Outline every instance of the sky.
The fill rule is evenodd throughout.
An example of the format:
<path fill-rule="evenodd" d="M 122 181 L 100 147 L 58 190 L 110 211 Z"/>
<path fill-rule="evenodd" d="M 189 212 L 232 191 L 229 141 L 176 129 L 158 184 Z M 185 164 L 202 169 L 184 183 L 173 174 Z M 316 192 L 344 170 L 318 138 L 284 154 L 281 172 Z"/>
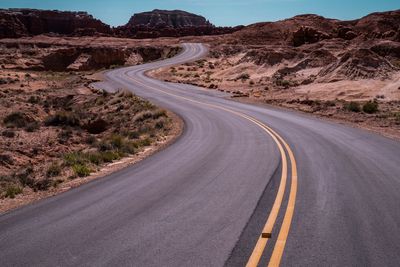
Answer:
<path fill-rule="evenodd" d="M 95 17 L 112 26 L 117 26 L 125 24 L 134 13 L 149 11 L 155 9 L 178 9 L 183 10 L 204 16 L 217 26 L 226 26 L 247 25 L 253 23 L 267 21 L 275 21 L 301 14 L 318 14 L 330 18 L 335 18 L 345 20 L 349 20 L 359 18 L 373 12 L 393 10 L 400 9 L 400 0 L 0 0 L 0 8 L 27 8 L 67 10 L 72 11 L 86 11 Z"/>

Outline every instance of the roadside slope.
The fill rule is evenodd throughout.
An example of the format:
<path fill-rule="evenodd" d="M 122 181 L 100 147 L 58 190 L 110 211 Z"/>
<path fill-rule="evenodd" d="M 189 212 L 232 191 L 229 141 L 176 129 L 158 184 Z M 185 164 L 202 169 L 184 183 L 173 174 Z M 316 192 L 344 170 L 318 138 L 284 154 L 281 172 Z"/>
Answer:
<path fill-rule="evenodd" d="M 119 84 L 145 98 L 180 115 L 186 124 L 181 137 L 171 146 L 138 164 L 60 195 L 0 216 L 1 257 L 6 265 L 73 265 L 80 264 L 157 266 L 161 263 L 166 266 L 189 265 L 223 265 L 237 241 L 266 186 L 278 166 L 277 150 L 272 141 L 260 128 L 244 119 L 225 112 L 152 91 L 128 78 L 125 72 L 136 72 L 141 78 L 148 69 L 181 61 L 191 60 L 205 54 L 204 46 L 186 44 L 185 51 L 175 58 L 149 64 L 111 71 L 107 75 L 110 82 Z M 152 81 L 147 81 L 147 85 L 154 86 Z M 198 97 L 209 97 L 206 93 Z M 161 88 L 168 86 L 161 83 Z M 24 255 L 19 254 L 23 249 Z"/>
<path fill-rule="evenodd" d="M 327 265 L 397 265 L 399 246 L 397 238 L 400 234 L 400 213 L 396 205 L 400 202 L 399 155 L 400 143 L 368 132 L 308 117 L 297 113 L 248 105 L 227 100 L 224 94 L 189 85 L 160 82 L 146 76 L 147 70 L 197 59 L 205 54 L 205 47 L 199 44 L 185 44 L 183 52 L 173 59 L 111 71 L 106 74 L 110 83 L 121 85 L 149 100 L 182 116 L 186 128 L 175 144 L 138 164 L 58 196 L 4 215 L 0 216 L 0 256 L 6 265 L 89 265 L 187 266 L 242 266 L 247 262 L 265 221 L 255 219 L 268 216 L 269 205 L 263 201 L 270 192 L 264 190 L 268 183 L 273 182 L 279 173 L 279 153 L 271 138 L 258 126 L 241 117 L 225 111 L 224 108 L 252 116 L 276 130 L 292 146 L 298 165 L 298 194 L 291 228 L 282 260 L 282 265 L 310 266 Z M 264 254 L 262 264 L 267 263 L 280 227 L 273 228 L 271 241 Z"/>

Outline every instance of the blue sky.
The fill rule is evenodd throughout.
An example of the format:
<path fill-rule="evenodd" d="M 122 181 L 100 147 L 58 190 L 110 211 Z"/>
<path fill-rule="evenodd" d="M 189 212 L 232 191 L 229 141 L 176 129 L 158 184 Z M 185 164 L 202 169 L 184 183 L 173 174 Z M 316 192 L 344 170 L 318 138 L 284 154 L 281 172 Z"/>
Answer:
<path fill-rule="evenodd" d="M 179 9 L 184 10 L 205 16 L 213 23 L 219 26 L 232 26 L 241 24 L 245 25 L 257 22 L 266 21 L 274 21 L 291 17 L 298 14 L 311 13 L 322 15 L 326 17 L 349 20 L 361 17 L 372 12 L 400 9 L 400 0 L 0 0 L 0 8 L 7 8 L 13 7 L 26 8 L 51 9 L 81 11 L 86 11 L 110 25 L 115 26 L 125 24 L 133 13 L 152 10 L 156 8 L 161 9 Z"/>

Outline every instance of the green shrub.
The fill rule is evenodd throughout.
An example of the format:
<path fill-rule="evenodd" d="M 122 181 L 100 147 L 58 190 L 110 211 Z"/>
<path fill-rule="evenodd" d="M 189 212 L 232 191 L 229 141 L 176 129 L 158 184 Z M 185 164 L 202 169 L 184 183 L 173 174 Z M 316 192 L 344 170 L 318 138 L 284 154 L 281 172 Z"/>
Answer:
<path fill-rule="evenodd" d="M 243 73 L 241 74 L 238 76 L 237 76 L 236 80 L 242 80 L 242 81 L 250 79 L 250 75 L 247 73 Z"/>
<path fill-rule="evenodd" d="M 15 196 L 21 193 L 22 193 L 22 188 L 19 187 L 14 185 L 10 185 L 6 188 L 5 197 L 14 198 L 15 198 Z"/>
<path fill-rule="evenodd" d="M 315 101 L 308 98 L 305 99 L 298 102 L 301 104 L 307 105 L 309 106 L 313 106 L 315 103 Z"/>
<path fill-rule="evenodd" d="M 102 160 L 101 153 L 103 152 L 92 152 L 94 153 L 90 153 L 86 154 L 87 160 L 91 163 L 97 165 L 101 165 L 99 164 L 103 163 L 103 158 Z"/>
<path fill-rule="evenodd" d="M 87 143 L 85 144 L 93 145 L 95 144 L 97 140 L 95 136 L 90 135 L 90 136 L 87 137 L 85 141 Z"/>
<path fill-rule="evenodd" d="M 281 86 L 285 87 L 286 88 L 290 87 L 290 81 L 286 80 L 282 80 L 281 82 Z"/>
<path fill-rule="evenodd" d="M 25 127 L 28 122 L 28 119 L 26 115 L 20 112 L 13 112 L 5 117 L 3 120 L 4 124 L 7 126 L 12 126 L 20 128 Z"/>
<path fill-rule="evenodd" d="M 23 186 L 28 186 L 32 188 L 34 187 L 34 183 L 35 183 L 34 179 L 32 177 L 33 172 L 33 168 L 32 167 L 28 167 L 23 171 L 17 174 L 16 173 L 16 177 Z"/>
<path fill-rule="evenodd" d="M 64 180 L 60 179 L 55 179 L 57 180 L 52 181 L 52 184 L 54 188 L 57 188 L 59 184 L 63 183 Z"/>
<path fill-rule="evenodd" d="M 2 78 L 0 78 L 0 85 L 7 84 L 8 84 L 8 79 Z"/>
<path fill-rule="evenodd" d="M 14 163 L 14 160 L 13 159 L 10 155 L 6 154 L 0 154 L 0 165 L 10 164 L 10 165 Z"/>
<path fill-rule="evenodd" d="M 133 145 L 137 148 L 138 148 L 151 145 L 151 139 L 149 138 L 144 138 L 146 139 L 139 140 L 134 142 Z"/>
<path fill-rule="evenodd" d="M 135 115 L 133 120 L 136 122 L 142 122 L 150 118 L 152 118 L 153 114 L 151 111 L 145 111 L 141 112 Z"/>
<path fill-rule="evenodd" d="M 5 183 L 9 183 L 15 181 L 14 177 L 9 175 L 0 175 L 0 186 L 3 182 L 3 184 Z"/>
<path fill-rule="evenodd" d="M 39 129 L 40 128 L 40 124 L 36 121 L 34 121 L 29 123 L 25 126 L 25 130 L 28 132 L 33 132 Z"/>
<path fill-rule="evenodd" d="M 120 153 L 111 151 L 105 151 L 100 153 L 101 160 L 106 163 L 111 162 L 115 160 L 116 160 L 120 159 L 122 155 Z"/>
<path fill-rule="evenodd" d="M 98 165 L 102 164 L 103 163 L 107 163 L 120 159 L 123 155 L 123 153 L 118 151 L 103 151 L 101 152 L 95 152 L 86 154 L 88 161 L 93 164 Z"/>
<path fill-rule="evenodd" d="M 46 172 L 46 176 L 48 177 L 52 177 L 59 176 L 61 172 L 61 168 L 59 164 L 55 163 L 52 163 L 48 168 Z"/>
<path fill-rule="evenodd" d="M 394 118 L 395 116 L 395 123 L 399 125 L 400 125 L 400 112 L 396 112 L 398 113 L 395 113 Z"/>
<path fill-rule="evenodd" d="M 100 151 L 105 151 L 112 150 L 113 148 L 111 144 L 105 140 L 101 140 L 101 141 L 97 143 L 97 146 Z"/>
<path fill-rule="evenodd" d="M 35 183 L 33 187 L 33 189 L 35 192 L 38 191 L 44 191 L 49 189 L 52 185 L 53 184 L 51 180 L 47 178 L 36 182 Z"/>
<path fill-rule="evenodd" d="M 155 127 L 158 129 L 163 129 L 165 126 L 165 120 L 161 119 L 159 120 L 155 123 Z"/>
<path fill-rule="evenodd" d="M 80 125 L 80 121 L 78 116 L 75 114 L 71 112 L 58 112 L 54 115 L 50 116 L 46 118 L 45 123 L 46 126 L 78 126 Z"/>
<path fill-rule="evenodd" d="M 325 106 L 329 107 L 333 107 L 337 105 L 336 104 L 335 101 L 333 101 L 329 100 L 325 102 Z"/>
<path fill-rule="evenodd" d="M 134 132 L 130 132 L 128 135 L 128 138 L 133 139 L 138 139 L 140 137 L 140 133 L 136 131 L 132 131 Z"/>
<path fill-rule="evenodd" d="M 64 162 L 66 166 L 71 166 L 74 170 L 76 169 L 80 171 L 84 170 L 88 163 L 89 164 L 99 165 L 103 163 L 108 163 L 119 159 L 127 153 L 133 153 L 134 148 L 132 143 L 129 151 L 122 151 L 126 148 L 123 146 L 121 150 L 114 150 L 94 152 L 85 153 L 81 152 L 76 152 L 70 153 L 64 156 Z M 90 169 L 89 172 L 90 174 Z"/>
<path fill-rule="evenodd" d="M 5 130 L 2 132 L 2 136 L 9 138 L 11 138 L 15 137 L 15 132 L 11 130 Z"/>
<path fill-rule="evenodd" d="M 121 149 L 122 148 L 124 144 L 124 140 L 122 136 L 120 135 L 112 135 L 109 140 L 110 144 L 114 147 L 113 148 L 117 149 Z"/>
<path fill-rule="evenodd" d="M 59 133 L 58 135 L 59 143 L 63 144 L 65 143 L 71 138 L 73 133 L 71 129 L 67 128 L 68 129 L 62 129 Z"/>
<path fill-rule="evenodd" d="M 40 102 L 40 97 L 36 96 L 30 96 L 30 99 L 29 97 L 28 102 L 32 104 L 36 104 Z"/>
<path fill-rule="evenodd" d="M 135 152 L 135 147 L 133 143 L 134 142 L 125 142 L 123 147 L 118 152 L 122 154 L 120 155 L 130 154 L 134 154 Z"/>
<path fill-rule="evenodd" d="M 344 105 L 344 109 L 352 112 L 359 112 L 361 111 L 360 104 L 357 102 L 352 101 L 350 102 L 349 102 Z"/>
<path fill-rule="evenodd" d="M 375 113 L 378 111 L 378 106 L 379 106 L 378 102 L 374 101 L 369 101 L 363 105 L 362 110 L 366 113 L 370 114 Z"/>
<path fill-rule="evenodd" d="M 167 114 L 165 110 L 159 109 L 155 111 L 153 115 L 153 119 L 157 119 L 161 117 L 167 117 Z"/>
<path fill-rule="evenodd" d="M 106 121 L 100 118 L 101 119 L 97 119 L 86 124 L 83 128 L 88 132 L 92 134 L 99 134 L 107 130 L 107 129 L 109 125 Z"/>
<path fill-rule="evenodd" d="M 128 140 L 124 137 L 120 135 L 115 134 L 101 141 L 99 145 L 99 150 L 102 151 L 108 151 L 115 150 L 119 151 L 123 153 L 133 154 L 135 152 L 134 150 L 135 148 L 132 142 Z"/>
<path fill-rule="evenodd" d="M 87 162 L 87 158 L 84 153 L 80 152 L 72 152 L 65 155 L 64 156 L 64 162 L 66 166 L 71 166 L 79 164 L 83 164 Z"/>
<path fill-rule="evenodd" d="M 84 164 L 76 164 L 72 166 L 72 168 L 75 174 L 76 175 L 80 177 L 85 177 L 90 175 L 91 171 L 89 167 Z"/>
<path fill-rule="evenodd" d="M 154 111 L 147 111 L 139 112 L 139 113 L 135 115 L 133 120 L 136 122 L 142 122 L 148 119 L 157 119 L 161 117 L 167 117 L 167 114 L 165 110 L 158 109 Z"/>

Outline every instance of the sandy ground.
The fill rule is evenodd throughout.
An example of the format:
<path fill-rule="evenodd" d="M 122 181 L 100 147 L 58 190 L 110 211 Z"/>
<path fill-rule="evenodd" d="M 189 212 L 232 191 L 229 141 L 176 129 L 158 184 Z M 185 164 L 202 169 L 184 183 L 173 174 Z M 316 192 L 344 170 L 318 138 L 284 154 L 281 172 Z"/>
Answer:
<path fill-rule="evenodd" d="M 102 76 L 97 73 L 88 72 L 82 73 L 59 73 L 36 71 L 12 70 L 0 70 L 0 77 L 4 82 L 0 86 L 0 213 L 37 200 L 63 192 L 84 183 L 130 165 L 156 152 L 175 140 L 182 128 L 182 121 L 173 114 L 167 112 L 166 119 L 148 120 L 141 122 L 135 122 L 136 118 L 145 112 L 159 112 L 163 112 L 145 101 L 125 93 L 108 94 L 104 95 L 87 87 L 90 82 L 101 80 Z M 103 142 L 104 138 L 117 134 L 132 133 L 141 130 L 141 126 L 144 132 L 130 142 L 150 139 L 150 145 L 144 145 L 135 150 L 135 154 L 123 158 L 110 164 L 91 165 L 91 175 L 87 177 L 70 179 L 75 176 L 69 167 L 64 167 L 63 159 L 66 155 L 75 151 L 95 152 L 96 148 L 87 141 L 91 138 L 97 142 Z M 47 119 L 57 113 L 62 114 L 80 114 L 80 127 L 65 125 L 46 125 Z M 95 117 L 107 119 L 108 124 L 107 129 L 102 133 L 93 135 L 82 129 Z M 6 118 L 15 113 L 22 114 L 21 125 L 16 121 L 6 122 Z M 61 168 L 56 175 L 49 177 L 47 172 L 53 163 Z M 12 187 L 22 191 L 16 193 L 15 198 L 7 197 L 7 191 Z M 51 181 L 45 189 L 41 188 L 39 183 L 47 180 Z M 164 124 L 160 130 L 154 126 L 158 121 Z M 22 184 L 21 179 L 30 179 L 30 185 Z M 122 119 L 124 124 L 120 125 Z"/>
<path fill-rule="evenodd" d="M 44 191 L 35 192 L 29 188 L 24 188 L 24 193 L 17 195 L 14 199 L 6 198 L 0 199 L 0 214 L 11 210 L 37 201 L 46 198 L 65 192 L 93 180 L 101 178 L 114 172 L 130 166 L 146 158 L 163 149 L 174 142 L 180 135 L 183 129 L 183 122 L 179 117 L 172 113 L 168 113 L 173 120 L 172 127 L 169 135 L 160 140 L 136 154 L 121 159 L 104 166 L 96 172 L 91 174 L 90 176 L 67 181 L 57 187 Z"/>
<path fill-rule="evenodd" d="M 167 81 L 193 84 L 212 90 L 218 90 L 233 93 L 233 97 L 239 101 L 249 102 L 255 104 L 267 104 L 300 111 L 373 131 L 392 138 L 400 139 L 400 72 L 393 73 L 389 79 L 366 79 L 327 81 L 318 78 L 310 84 L 288 84 L 288 86 L 280 86 L 273 82 L 273 74 L 283 65 L 278 65 L 270 67 L 242 61 L 244 53 L 240 53 L 230 56 L 216 58 L 210 57 L 193 63 L 152 71 L 149 75 Z M 362 113 L 362 106 L 369 101 L 376 101 L 379 106 L 379 111 L 373 114 Z M 360 106 L 361 112 L 353 112 L 346 110 L 346 105 L 352 101 L 357 102 Z M 317 74 L 320 68 L 302 70 L 296 75 L 300 76 L 307 76 Z"/>

